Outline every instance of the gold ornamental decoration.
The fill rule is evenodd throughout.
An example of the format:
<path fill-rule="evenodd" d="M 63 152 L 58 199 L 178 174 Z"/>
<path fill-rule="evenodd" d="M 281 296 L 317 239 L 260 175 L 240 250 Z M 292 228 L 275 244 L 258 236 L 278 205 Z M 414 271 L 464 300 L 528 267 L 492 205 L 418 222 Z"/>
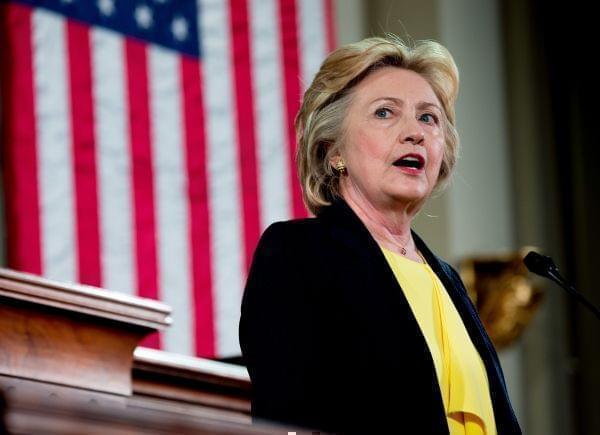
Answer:
<path fill-rule="evenodd" d="M 461 277 L 485 327 L 496 348 L 501 349 L 510 345 L 523 333 L 543 299 L 544 294 L 541 288 L 529 278 L 529 273 L 522 260 L 526 253 L 536 248 L 524 247 L 520 251 L 503 255 L 470 257 L 463 260 L 459 267 Z"/>

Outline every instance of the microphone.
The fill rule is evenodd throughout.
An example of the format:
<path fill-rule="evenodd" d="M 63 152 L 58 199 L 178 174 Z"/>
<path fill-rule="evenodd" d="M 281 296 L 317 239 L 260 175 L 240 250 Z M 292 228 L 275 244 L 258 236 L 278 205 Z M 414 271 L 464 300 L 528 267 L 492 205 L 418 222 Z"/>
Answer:
<path fill-rule="evenodd" d="M 528 270 L 540 276 L 548 278 L 555 282 L 578 300 L 594 313 L 599 320 L 600 318 L 600 310 L 591 303 L 561 276 L 558 268 L 550 257 L 538 253 L 534 251 L 530 251 L 524 258 L 523 261 Z"/>

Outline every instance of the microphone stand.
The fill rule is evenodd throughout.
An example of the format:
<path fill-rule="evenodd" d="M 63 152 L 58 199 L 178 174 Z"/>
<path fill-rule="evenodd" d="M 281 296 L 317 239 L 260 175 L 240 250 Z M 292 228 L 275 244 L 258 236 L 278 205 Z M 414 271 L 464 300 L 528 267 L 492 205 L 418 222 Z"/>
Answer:
<path fill-rule="evenodd" d="M 573 296 L 581 303 L 587 307 L 591 312 L 595 314 L 598 319 L 600 319 L 600 310 L 595 306 L 580 293 L 571 285 L 559 274 L 557 270 L 553 269 L 549 269 L 547 272 L 547 276 Z"/>

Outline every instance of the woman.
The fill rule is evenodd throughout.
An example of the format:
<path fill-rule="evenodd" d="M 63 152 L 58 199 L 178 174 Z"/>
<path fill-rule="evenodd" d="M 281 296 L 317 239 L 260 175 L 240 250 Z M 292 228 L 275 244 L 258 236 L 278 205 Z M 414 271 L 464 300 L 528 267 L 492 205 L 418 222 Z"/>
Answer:
<path fill-rule="evenodd" d="M 428 198 L 448 184 L 456 160 L 458 144 L 454 106 L 458 89 L 458 71 L 450 54 L 441 44 L 422 40 L 411 48 L 395 37 L 368 39 L 342 47 L 328 56 L 306 92 L 296 122 L 298 141 L 297 165 L 306 205 L 317 217 L 274 223 L 264 232 L 257 247 L 245 289 L 240 318 L 240 344 L 253 386 L 252 409 L 253 418 L 274 420 L 298 426 L 339 433 L 477 434 L 518 434 L 522 433 L 512 410 L 498 358 L 455 269 L 432 253 L 410 224 Z"/>

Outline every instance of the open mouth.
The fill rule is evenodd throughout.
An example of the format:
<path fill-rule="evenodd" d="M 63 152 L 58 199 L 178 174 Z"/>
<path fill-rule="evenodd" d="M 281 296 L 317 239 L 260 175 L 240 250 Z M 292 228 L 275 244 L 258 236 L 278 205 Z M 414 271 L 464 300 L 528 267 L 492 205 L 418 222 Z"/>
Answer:
<path fill-rule="evenodd" d="M 406 154 L 394 162 L 393 165 L 399 167 L 407 167 L 417 169 L 422 169 L 425 163 L 424 159 L 421 155 L 415 154 Z"/>

